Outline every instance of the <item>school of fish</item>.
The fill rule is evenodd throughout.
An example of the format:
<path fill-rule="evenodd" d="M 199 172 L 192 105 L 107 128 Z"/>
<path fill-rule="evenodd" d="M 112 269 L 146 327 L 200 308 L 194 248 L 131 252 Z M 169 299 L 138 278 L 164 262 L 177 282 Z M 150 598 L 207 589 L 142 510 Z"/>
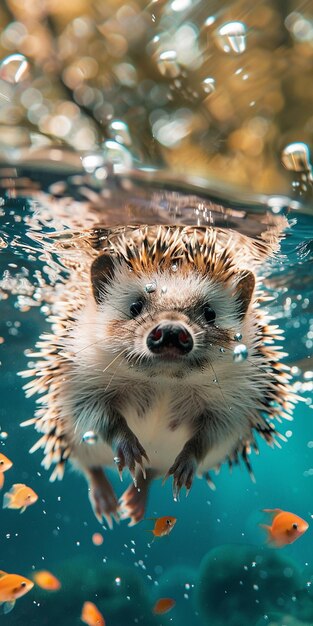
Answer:
<path fill-rule="evenodd" d="M 58 591 L 61 587 L 61 581 L 48 570 L 41 570 L 33 573 L 33 581 L 20 575 L 0 570 L 0 603 L 3 613 L 7 614 L 14 608 L 16 600 L 24 596 L 34 587 L 34 583 L 46 591 Z M 305 520 L 293 513 L 277 508 L 275 509 L 263 509 L 263 512 L 271 516 L 271 524 L 258 524 L 267 532 L 267 544 L 273 547 L 280 548 L 293 543 L 305 533 L 309 526 Z M 17 509 L 22 513 L 38 500 L 38 496 L 33 489 L 23 483 L 16 483 L 3 495 L 3 509 Z M 178 519 L 172 516 L 164 516 L 157 518 L 145 518 L 154 522 L 154 527 L 145 531 L 153 534 L 153 540 L 170 535 Z M 94 603 L 90 601 L 84 601 L 81 613 L 81 620 L 88 626 L 105 626 L 106 622 L 102 614 Z M 152 612 L 159 615 L 167 613 L 175 606 L 176 602 L 173 598 L 159 598 L 152 608 Z M 13 465 L 12 461 L 0 452 L 0 490 L 4 484 L 4 475 Z M 103 536 L 99 532 L 92 534 L 92 541 L 97 547 L 103 544 Z"/>

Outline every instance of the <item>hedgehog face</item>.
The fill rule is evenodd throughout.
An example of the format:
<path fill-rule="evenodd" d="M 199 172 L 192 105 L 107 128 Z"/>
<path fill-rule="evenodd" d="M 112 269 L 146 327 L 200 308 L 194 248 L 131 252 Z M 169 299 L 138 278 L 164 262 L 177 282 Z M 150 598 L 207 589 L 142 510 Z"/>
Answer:
<path fill-rule="evenodd" d="M 102 340 L 103 349 L 114 354 L 124 354 L 126 366 L 141 370 L 148 375 L 170 375 L 184 376 L 198 368 L 202 368 L 221 357 L 221 350 L 230 350 L 234 334 L 240 330 L 242 320 L 249 305 L 253 289 L 251 289 L 251 274 L 247 273 L 238 280 L 228 283 L 215 280 L 211 275 L 203 276 L 193 266 L 176 264 L 166 268 L 148 273 L 131 271 L 125 262 L 102 255 L 94 263 L 92 270 L 92 286 L 99 318 L 99 345 Z"/>

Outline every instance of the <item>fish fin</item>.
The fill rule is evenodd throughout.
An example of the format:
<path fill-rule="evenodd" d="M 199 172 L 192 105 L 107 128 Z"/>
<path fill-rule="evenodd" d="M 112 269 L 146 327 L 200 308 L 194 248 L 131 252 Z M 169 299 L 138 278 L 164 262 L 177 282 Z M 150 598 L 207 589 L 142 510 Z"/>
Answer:
<path fill-rule="evenodd" d="M 15 604 L 15 600 L 11 601 L 8 601 L 3 604 L 3 610 L 4 614 L 7 614 L 11 612 L 14 608 Z"/>
<path fill-rule="evenodd" d="M 275 509 L 262 509 L 262 512 L 269 513 L 273 518 L 277 516 L 279 514 L 283 512 L 281 509 L 277 508 Z"/>
<path fill-rule="evenodd" d="M 4 474 L 2 471 L 0 474 L 0 489 L 2 489 L 4 482 Z"/>
<path fill-rule="evenodd" d="M 272 531 L 272 527 L 266 524 L 259 524 L 259 527 L 266 531 L 267 535 L 267 543 L 271 543 L 273 542 Z"/>
<path fill-rule="evenodd" d="M 0 578 L 4 577 L 3 576 L 7 575 L 7 572 L 6 572 L 2 570 L 0 570 Z"/>
<path fill-rule="evenodd" d="M 10 506 L 12 499 L 12 494 L 10 492 L 6 492 L 3 497 L 3 509 L 8 508 L 10 508 Z"/>
<path fill-rule="evenodd" d="M 20 511 L 20 514 L 24 513 L 27 507 L 25 506 L 23 506 Z"/>

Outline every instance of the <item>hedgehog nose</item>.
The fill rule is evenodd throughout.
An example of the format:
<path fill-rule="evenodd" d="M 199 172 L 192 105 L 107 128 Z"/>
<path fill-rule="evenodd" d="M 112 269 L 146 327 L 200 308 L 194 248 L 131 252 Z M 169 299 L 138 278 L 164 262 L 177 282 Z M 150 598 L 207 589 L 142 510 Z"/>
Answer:
<path fill-rule="evenodd" d="M 171 324 L 172 325 L 157 326 L 150 332 L 147 338 L 147 345 L 150 351 L 156 353 L 166 352 L 168 348 L 171 349 L 182 354 L 186 354 L 192 350 L 193 346 L 193 340 L 189 332 L 185 327 Z"/>

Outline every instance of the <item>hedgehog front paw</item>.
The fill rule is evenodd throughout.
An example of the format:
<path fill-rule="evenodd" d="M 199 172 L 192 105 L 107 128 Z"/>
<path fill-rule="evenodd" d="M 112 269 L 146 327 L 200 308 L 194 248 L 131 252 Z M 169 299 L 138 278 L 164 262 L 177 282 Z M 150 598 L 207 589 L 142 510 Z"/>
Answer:
<path fill-rule="evenodd" d="M 132 432 L 132 436 L 128 435 L 123 441 L 118 444 L 115 455 L 114 460 L 117 466 L 121 479 L 122 479 L 123 468 L 128 467 L 134 483 L 135 487 L 137 486 L 137 482 L 135 472 L 137 462 L 145 479 L 146 476 L 143 458 L 149 463 L 149 460 L 147 454 L 136 436 Z"/>
<path fill-rule="evenodd" d="M 169 476 L 173 475 L 173 494 L 174 500 L 180 499 L 179 498 L 180 491 L 182 487 L 186 487 L 186 497 L 190 490 L 197 467 L 197 463 L 196 459 L 193 455 L 189 455 L 183 450 L 177 457 L 165 476 L 165 481 Z"/>

